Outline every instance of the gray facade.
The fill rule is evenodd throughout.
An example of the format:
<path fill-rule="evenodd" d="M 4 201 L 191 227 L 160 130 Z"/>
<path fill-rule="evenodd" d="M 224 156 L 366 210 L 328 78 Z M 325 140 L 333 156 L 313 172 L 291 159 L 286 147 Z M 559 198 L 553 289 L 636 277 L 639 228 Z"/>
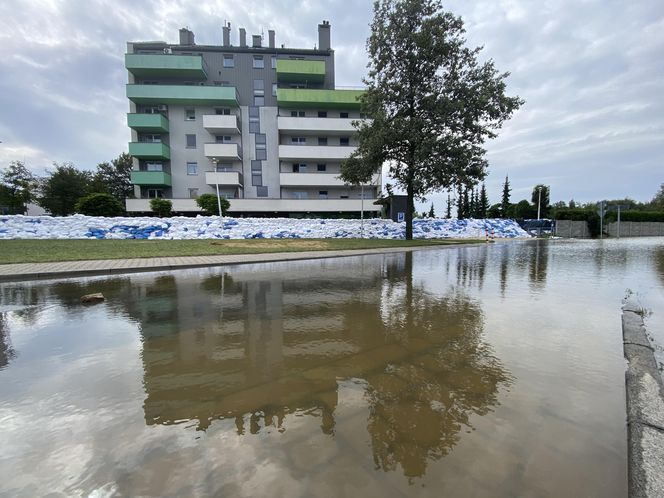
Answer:
<path fill-rule="evenodd" d="M 162 185 L 150 185 L 151 180 L 136 176 L 135 199 L 127 199 L 127 211 L 149 211 L 149 198 L 160 197 L 173 199 L 174 210 L 185 213 L 199 211 L 194 198 L 204 193 L 218 193 L 231 201 L 231 213 L 239 215 L 299 215 L 319 212 L 343 214 L 356 213 L 357 207 L 351 200 L 360 198 L 361 188 L 344 185 L 338 178 L 340 163 L 358 143 L 353 129 L 338 125 L 361 117 L 357 106 L 329 108 L 324 101 L 319 109 L 314 102 L 300 105 L 278 100 L 276 91 L 281 88 L 341 92 L 345 90 L 335 90 L 334 71 L 334 52 L 330 46 L 330 24 L 324 21 L 319 27 L 319 47 L 310 49 L 295 49 L 276 46 L 276 34 L 270 30 L 266 47 L 261 36 L 239 32 L 240 45 L 232 45 L 231 26 L 224 26 L 220 33 L 221 45 L 196 45 L 193 33 L 186 29 L 180 30 L 180 45 L 161 42 L 128 42 L 127 53 L 147 56 L 143 61 L 144 66 L 128 65 L 128 88 L 133 86 L 159 90 L 163 84 L 179 93 L 194 92 L 196 86 L 235 88 L 237 96 L 236 105 L 220 102 L 171 99 L 168 104 L 159 104 L 157 99 L 146 102 L 130 97 L 130 114 L 162 114 L 168 121 L 168 132 L 146 131 L 137 127 L 131 130 L 132 143 L 153 142 L 166 145 L 171 153 L 156 159 L 139 152 L 133 153 L 135 172 L 163 172 L 170 176 L 170 184 L 162 179 Z M 278 77 L 277 65 L 280 60 L 306 65 L 306 61 L 316 61 L 317 69 L 324 62 L 324 74 L 298 75 L 290 82 Z M 313 123 L 312 127 L 279 128 L 281 118 L 297 118 L 299 123 Z M 379 188 L 377 180 L 374 185 L 364 186 L 365 198 L 375 198 Z M 189 59 L 203 66 L 198 72 L 181 67 Z M 235 116 L 236 127 L 213 124 L 230 119 L 223 116 Z M 308 200 L 300 206 L 292 203 L 270 202 L 284 199 Z M 179 66 L 173 71 L 170 62 L 175 61 Z M 326 201 L 319 206 L 314 200 Z M 303 157 L 297 157 L 297 151 L 302 151 Z M 292 173 L 305 173 L 297 178 Z M 292 150 L 294 144 L 303 147 Z"/>

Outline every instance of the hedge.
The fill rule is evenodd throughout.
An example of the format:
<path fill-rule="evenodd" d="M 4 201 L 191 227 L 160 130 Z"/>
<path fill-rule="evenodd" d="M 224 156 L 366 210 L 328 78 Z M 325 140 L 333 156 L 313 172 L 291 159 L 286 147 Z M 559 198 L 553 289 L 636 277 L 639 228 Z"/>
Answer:
<path fill-rule="evenodd" d="M 664 222 L 664 212 L 633 211 L 621 211 L 621 221 L 640 222 Z M 605 222 L 609 223 L 612 222 L 617 221 L 617 212 L 613 211 L 609 211 L 605 216 Z"/>

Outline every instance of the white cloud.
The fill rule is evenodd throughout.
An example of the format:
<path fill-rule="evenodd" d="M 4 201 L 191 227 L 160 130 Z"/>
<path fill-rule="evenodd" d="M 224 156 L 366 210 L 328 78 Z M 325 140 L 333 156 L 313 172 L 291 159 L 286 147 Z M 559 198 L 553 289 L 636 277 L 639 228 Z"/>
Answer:
<path fill-rule="evenodd" d="M 497 200 L 505 174 L 511 172 L 514 191 L 527 191 L 544 177 L 552 177 L 552 198 L 585 200 L 628 195 L 640 200 L 649 199 L 662 181 L 664 118 L 664 67 L 660 61 L 664 46 L 664 4 L 658 0 L 648 0 L 626 4 L 617 0 L 559 0 L 545 3 L 520 0 L 482 0 L 470 3 L 460 0 L 451 0 L 445 6 L 465 19 L 469 44 L 486 46 L 482 56 L 494 59 L 500 71 L 511 71 L 507 91 L 525 98 L 526 104 L 503 129 L 499 139 L 487 144 L 491 172 L 486 184 L 493 201 Z M 13 158 L 33 161 L 70 160 L 86 168 L 125 151 L 129 133 L 123 120 L 127 105 L 124 95 L 125 72 L 121 61 L 127 40 L 160 40 L 176 42 L 179 27 L 189 26 L 200 44 L 219 44 L 223 22 L 232 22 L 232 38 L 237 41 L 237 27 L 246 27 L 248 35 L 276 29 L 277 45 L 312 47 L 317 43 L 317 24 L 325 18 L 332 23 L 332 44 L 336 54 L 336 83 L 341 86 L 359 86 L 366 71 L 365 43 L 371 18 L 370 2 L 349 5 L 338 0 L 237 3 L 228 1 L 151 0 L 138 3 L 127 0 L 22 0 L 0 3 L 0 141 L 0 167 Z M 632 175 L 626 188 L 624 174 Z"/>

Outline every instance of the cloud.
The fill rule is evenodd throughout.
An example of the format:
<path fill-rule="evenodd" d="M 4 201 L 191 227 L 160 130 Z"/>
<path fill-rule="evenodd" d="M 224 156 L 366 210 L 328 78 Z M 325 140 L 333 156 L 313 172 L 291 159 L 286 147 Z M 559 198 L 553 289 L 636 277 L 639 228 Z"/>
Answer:
<path fill-rule="evenodd" d="M 574 198 L 583 201 L 629 196 L 639 200 L 649 200 L 662 180 L 664 121 L 664 65 L 660 64 L 664 46 L 664 4 L 658 0 L 625 3 L 617 0 L 556 0 L 544 3 L 519 0 L 450 1 L 444 6 L 465 19 L 469 45 L 484 45 L 483 57 L 493 59 L 500 71 L 509 71 L 508 92 L 525 98 L 526 104 L 503 129 L 499 138 L 487 144 L 490 173 L 486 183 L 492 202 L 498 201 L 504 176 L 509 173 L 515 194 L 528 193 L 534 184 L 550 178 L 553 200 Z M 87 169 L 126 150 L 129 135 L 124 116 L 128 108 L 124 92 L 126 76 L 122 60 L 127 41 L 158 40 L 176 42 L 179 27 L 187 26 L 195 32 L 197 44 L 220 44 L 222 23 L 232 22 L 232 38 L 237 42 L 237 27 L 246 27 L 248 34 L 276 29 L 277 44 L 289 47 L 313 47 L 317 42 L 317 24 L 324 19 L 332 23 L 332 42 L 336 58 L 336 85 L 357 87 L 366 73 L 365 45 L 371 19 L 371 2 L 350 4 L 336 0 L 237 3 L 228 1 L 151 0 L 138 3 L 127 0 L 21 0 L 0 4 L 0 142 L 0 168 L 12 159 L 25 159 L 37 171 L 53 161 L 71 161 Z"/>

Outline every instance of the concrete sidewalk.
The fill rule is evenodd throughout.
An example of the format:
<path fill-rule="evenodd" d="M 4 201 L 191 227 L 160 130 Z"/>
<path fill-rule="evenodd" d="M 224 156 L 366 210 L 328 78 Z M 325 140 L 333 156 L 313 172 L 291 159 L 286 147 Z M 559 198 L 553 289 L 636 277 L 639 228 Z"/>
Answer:
<path fill-rule="evenodd" d="M 150 258 L 78 261 L 43 263 L 27 263 L 0 265 L 0 281 L 20 281 L 63 278 L 82 276 L 170 270 L 214 266 L 255 263 L 355 256 L 437 249 L 466 246 L 471 244 L 456 244 L 452 245 L 441 245 L 350 250 L 330 251 L 313 251 L 249 254 Z"/>
<path fill-rule="evenodd" d="M 654 349 L 648 337 L 641 309 L 636 303 L 626 303 L 623 308 L 622 320 L 624 355 L 628 362 L 626 373 L 627 426 L 628 438 L 628 473 L 630 498 L 651 498 L 664 497 L 664 386 L 654 354 Z"/>

